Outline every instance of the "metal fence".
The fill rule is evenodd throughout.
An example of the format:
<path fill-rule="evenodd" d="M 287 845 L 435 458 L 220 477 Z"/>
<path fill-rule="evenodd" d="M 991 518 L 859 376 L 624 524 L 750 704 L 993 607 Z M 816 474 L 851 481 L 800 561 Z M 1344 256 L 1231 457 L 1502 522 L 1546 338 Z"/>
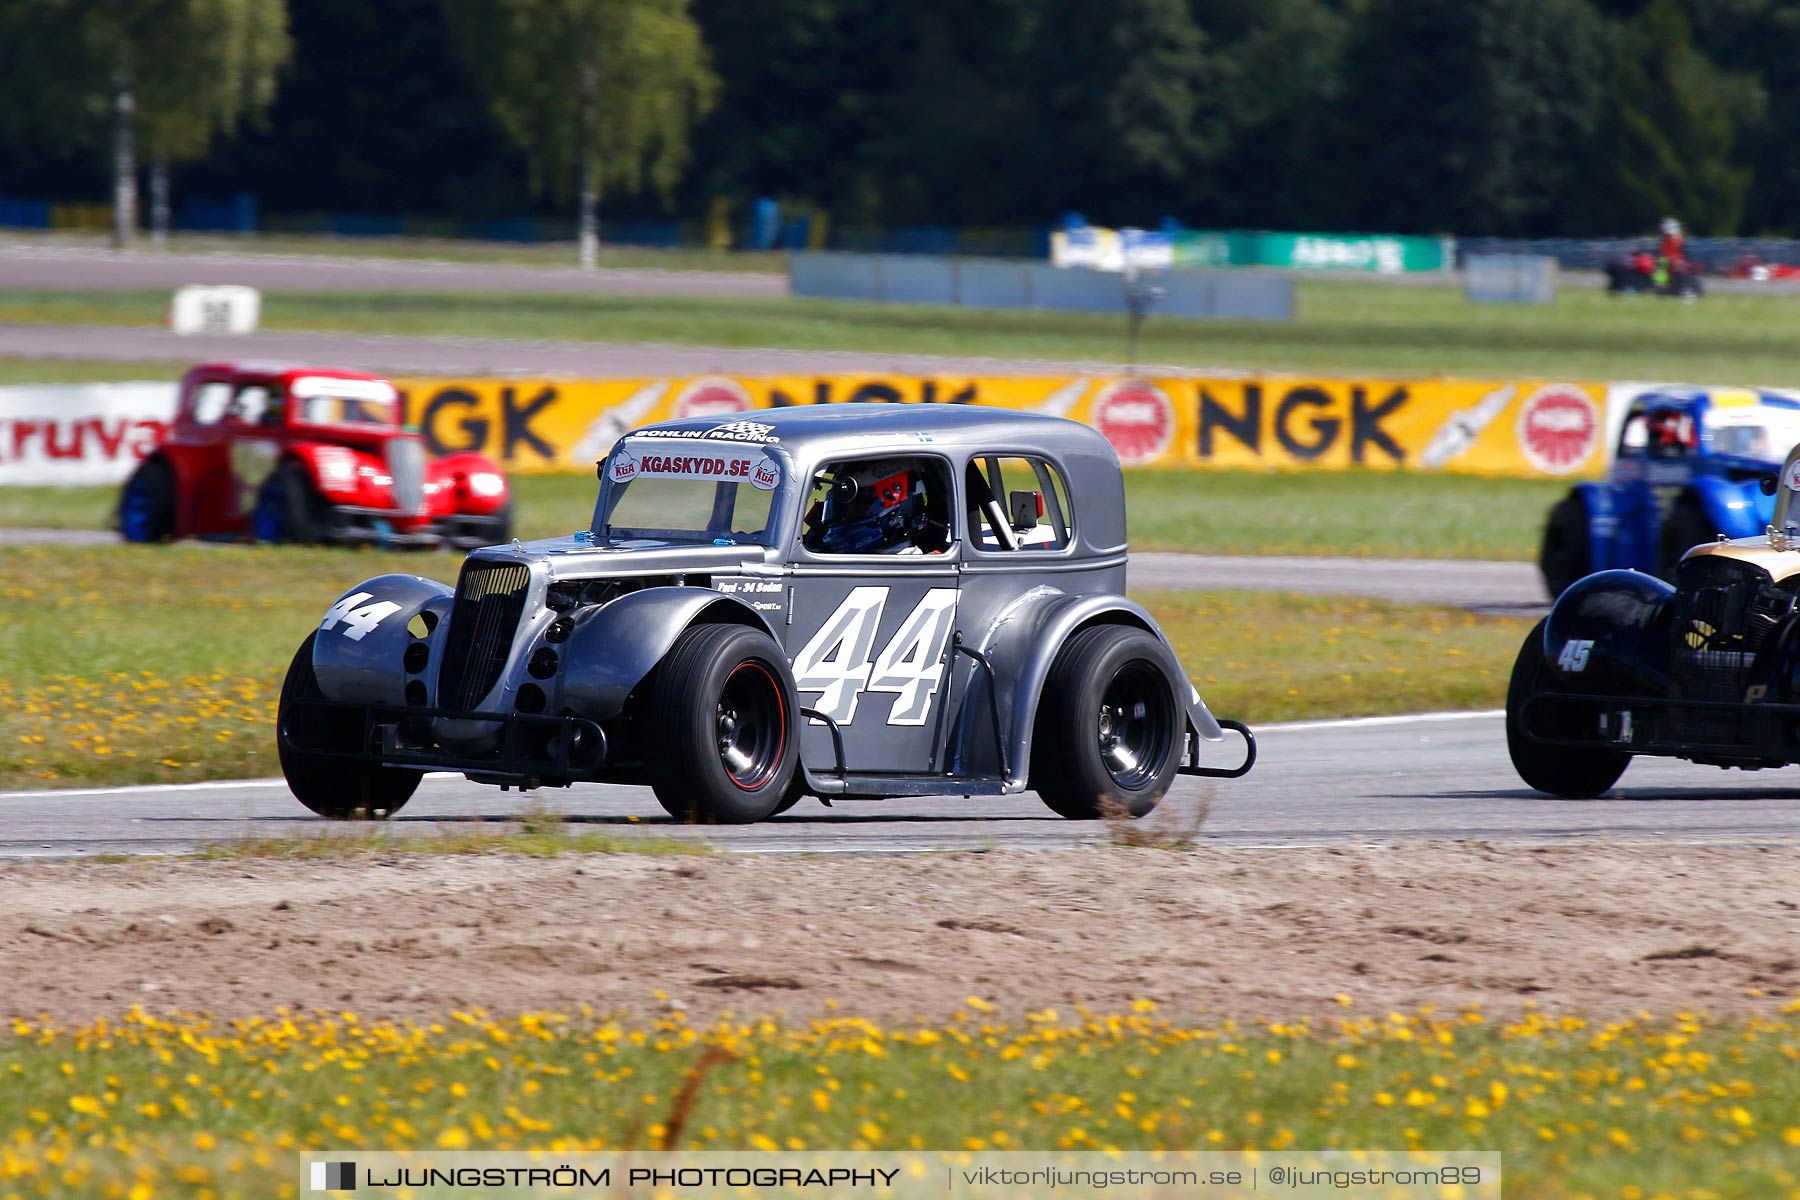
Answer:
<path fill-rule="evenodd" d="M 1127 285 L 1122 275 L 1077 268 L 1056 268 L 1040 262 L 936 256 L 851 254 L 835 252 L 799 252 L 788 256 L 792 294 L 801 296 L 979 307 L 1127 313 Z M 1169 316 L 1255 320 L 1289 320 L 1294 314 L 1293 278 L 1266 272 L 1174 270 L 1145 281 L 1159 290 L 1148 311 Z"/>

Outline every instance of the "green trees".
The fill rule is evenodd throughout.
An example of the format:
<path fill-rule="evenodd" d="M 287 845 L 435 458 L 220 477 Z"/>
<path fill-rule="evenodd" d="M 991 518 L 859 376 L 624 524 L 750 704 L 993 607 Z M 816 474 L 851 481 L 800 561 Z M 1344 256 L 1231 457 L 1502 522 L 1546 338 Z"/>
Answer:
<path fill-rule="evenodd" d="M 528 157 L 535 185 L 557 196 L 568 194 L 572 176 L 579 207 L 579 250 L 582 267 L 594 266 L 598 242 L 598 204 L 603 186 L 635 191 L 649 186 L 667 195 L 677 183 L 688 160 L 690 127 L 714 104 L 718 82 L 686 0 L 442 0 L 461 51 L 487 91 L 496 117 Z"/>
<path fill-rule="evenodd" d="M 1563 217 L 1598 122 L 1608 60 L 1607 28 L 1586 0 L 1369 0 L 1358 15 L 1346 61 L 1347 95 L 1340 117 L 1345 128 L 1340 167 L 1356 225 L 1417 231 L 1478 230 L 1495 234 L 1550 232 Z"/>
<path fill-rule="evenodd" d="M 1676 215 L 1698 233 L 1736 234 L 1753 173 L 1738 159 L 1743 132 L 1759 119 L 1766 101 L 1761 88 L 1751 76 L 1721 71 L 1694 46 L 1691 25 L 1677 0 L 1652 0 L 1646 9 L 1620 29 L 1613 59 L 1609 97 L 1610 120 L 1603 152 L 1611 168 L 1613 218 L 1622 227 L 1647 227 L 1662 215 Z"/>
<path fill-rule="evenodd" d="M 137 172 L 139 139 L 151 152 L 158 231 L 167 233 L 168 163 L 202 157 L 216 137 L 263 113 L 274 96 L 277 72 L 290 53 L 285 0 L 19 0 L 0 11 L 0 40 L 22 49 L 6 81 L 9 102 L 21 103 L 27 120 L 48 137 L 110 144 L 113 182 L 113 238 L 116 246 L 129 245 L 137 225 Z"/>

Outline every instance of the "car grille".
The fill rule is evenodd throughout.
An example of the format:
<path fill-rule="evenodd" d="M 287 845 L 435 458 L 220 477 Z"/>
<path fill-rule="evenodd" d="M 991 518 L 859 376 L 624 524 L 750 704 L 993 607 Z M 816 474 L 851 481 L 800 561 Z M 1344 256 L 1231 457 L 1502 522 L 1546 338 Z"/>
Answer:
<path fill-rule="evenodd" d="M 440 706 L 471 712 L 494 686 L 507 659 L 528 593 L 529 569 L 521 564 L 469 563 L 462 572 L 451 617 L 439 683 Z"/>
<path fill-rule="evenodd" d="M 1672 682 L 1676 699 L 1744 704 L 1754 677 L 1757 657 L 1796 611 L 1796 593 L 1773 583 L 1759 567 L 1714 557 L 1685 561 L 1681 569 L 1682 590 L 1675 613 Z M 1671 716 L 1671 729 L 1679 738 L 1716 744 L 1739 744 L 1763 736 L 1758 726 L 1733 710 L 1677 709 Z"/>
<path fill-rule="evenodd" d="M 421 440 L 413 437 L 397 437 L 388 441 L 386 455 L 395 506 L 406 513 L 418 512 L 423 507 L 425 464 L 425 450 Z"/>

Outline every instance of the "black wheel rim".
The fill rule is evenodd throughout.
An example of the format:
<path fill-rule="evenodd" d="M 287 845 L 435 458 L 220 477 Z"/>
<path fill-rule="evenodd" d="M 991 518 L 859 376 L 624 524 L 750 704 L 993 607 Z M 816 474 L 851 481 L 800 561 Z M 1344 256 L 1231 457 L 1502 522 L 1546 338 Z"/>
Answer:
<path fill-rule="evenodd" d="M 768 784 L 777 771 L 785 749 L 787 721 L 782 691 L 771 670 L 760 662 L 746 661 L 734 668 L 721 691 L 716 710 L 716 740 L 721 763 L 730 779 L 738 788 L 752 792 Z"/>
<path fill-rule="evenodd" d="M 1096 718 L 1097 741 L 1101 762 L 1114 782 L 1124 790 L 1138 790 L 1158 778 L 1166 761 L 1173 734 L 1173 705 L 1167 682 L 1155 665 L 1137 659 L 1120 668 L 1105 689 Z"/>

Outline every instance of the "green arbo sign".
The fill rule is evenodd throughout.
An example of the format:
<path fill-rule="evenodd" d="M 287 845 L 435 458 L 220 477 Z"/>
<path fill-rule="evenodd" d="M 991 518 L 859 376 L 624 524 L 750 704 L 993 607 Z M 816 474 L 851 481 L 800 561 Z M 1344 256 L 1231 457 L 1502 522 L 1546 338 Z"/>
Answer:
<path fill-rule="evenodd" d="M 1184 231 L 1172 235 L 1175 265 L 1185 267 L 1216 266 L 1257 266 L 1305 270 L 1334 269 L 1392 273 L 1447 270 L 1454 264 L 1454 247 L 1450 239 L 1374 234 L 1255 233 L 1231 231 Z"/>

